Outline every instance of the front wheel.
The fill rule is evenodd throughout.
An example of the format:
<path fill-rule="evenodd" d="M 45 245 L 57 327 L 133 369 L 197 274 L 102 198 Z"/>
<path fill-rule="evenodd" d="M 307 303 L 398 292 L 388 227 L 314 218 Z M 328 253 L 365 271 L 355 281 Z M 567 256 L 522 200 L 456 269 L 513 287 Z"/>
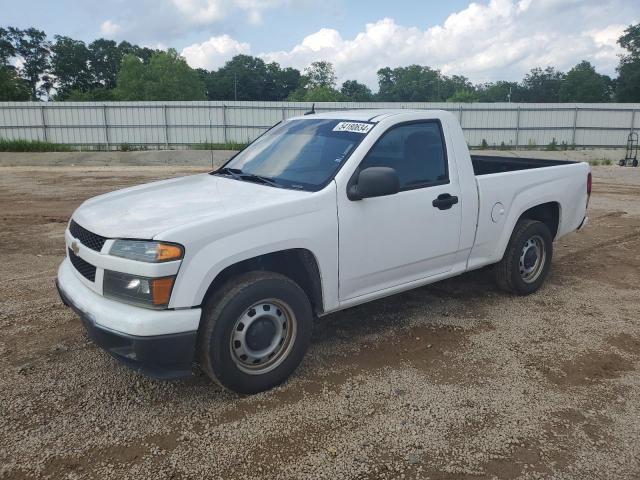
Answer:
<path fill-rule="evenodd" d="M 550 269 L 553 250 L 553 239 L 548 227 L 542 222 L 531 220 L 522 220 L 516 224 L 503 258 L 495 267 L 497 283 L 503 290 L 520 295 L 526 295 L 536 292 L 542 285 Z"/>
<path fill-rule="evenodd" d="M 204 304 L 198 343 L 198 355 L 201 366 L 209 377 L 226 388 L 239 393 L 255 393 L 269 389 L 285 381 L 299 365 L 310 343 L 313 316 L 310 303 L 304 291 L 294 282 L 285 276 L 271 272 L 251 272 L 231 279 Z"/>

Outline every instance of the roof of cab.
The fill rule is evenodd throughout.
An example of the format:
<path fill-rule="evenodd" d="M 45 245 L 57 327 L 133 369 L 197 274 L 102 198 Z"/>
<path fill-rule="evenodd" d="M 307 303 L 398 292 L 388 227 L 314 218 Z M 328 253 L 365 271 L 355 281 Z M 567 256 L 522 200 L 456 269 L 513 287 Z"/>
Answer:
<path fill-rule="evenodd" d="M 394 115 L 419 111 L 424 112 L 424 110 L 398 109 L 360 109 L 356 110 L 337 110 L 326 112 L 317 112 L 311 116 L 306 117 L 316 118 L 335 119 L 343 120 L 362 121 L 377 122 Z M 295 118 L 304 118 L 303 116 Z"/>

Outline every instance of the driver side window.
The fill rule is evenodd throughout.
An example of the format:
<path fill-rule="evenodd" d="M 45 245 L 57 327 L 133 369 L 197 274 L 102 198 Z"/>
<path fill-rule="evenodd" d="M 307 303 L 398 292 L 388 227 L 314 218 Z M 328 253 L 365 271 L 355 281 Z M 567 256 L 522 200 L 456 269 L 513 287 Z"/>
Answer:
<path fill-rule="evenodd" d="M 446 158 L 440 126 L 437 122 L 421 122 L 397 126 L 386 132 L 376 143 L 367 154 L 360 166 L 361 170 L 370 167 L 390 167 L 396 170 L 400 181 L 400 189 L 404 190 L 433 185 L 448 183 L 448 172 Z"/>

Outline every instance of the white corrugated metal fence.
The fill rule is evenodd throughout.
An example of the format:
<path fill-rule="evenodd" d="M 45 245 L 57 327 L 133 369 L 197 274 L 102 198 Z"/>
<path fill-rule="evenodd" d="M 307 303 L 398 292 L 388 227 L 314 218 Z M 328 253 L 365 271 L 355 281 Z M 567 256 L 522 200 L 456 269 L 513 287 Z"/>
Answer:
<path fill-rule="evenodd" d="M 271 126 L 283 119 L 299 115 L 311 108 L 311 103 L 271 102 L 211 102 L 49 102 L 0 102 L 0 138 L 41 140 L 90 148 L 115 149 L 125 145 L 159 148 L 187 148 L 194 144 L 235 142 L 242 143 L 252 140 Z M 511 148 L 543 147 L 554 140 L 559 144 L 593 147 L 623 147 L 631 130 L 640 130 L 640 104 L 600 104 L 430 103 L 327 103 L 316 103 L 316 111 L 371 108 L 442 109 L 452 112 L 459 118 L 469 145 L 478 147 L 485 140 L 489 146 L 506 146 Z"/>

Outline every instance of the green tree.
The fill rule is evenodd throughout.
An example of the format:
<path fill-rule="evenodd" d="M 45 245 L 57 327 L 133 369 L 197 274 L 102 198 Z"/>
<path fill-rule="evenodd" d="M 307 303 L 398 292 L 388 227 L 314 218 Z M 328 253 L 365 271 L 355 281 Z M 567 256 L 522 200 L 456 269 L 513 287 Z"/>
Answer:
<path fill-rule="evenodd" d="M 180 57 L 174 49 L 170 49 L 166 52 L 157 52 L 152 55 L 147 65 L 138 57 L 131 54 L 125 56 L 118 75 L 115 95 L 118 100 L 172 101 L 202 100 L 206 99 L 204 86 L 197 72 L 188 66 L 184 58 Z"/>
<path fill-rule="evenodd" d="M 48 75 L 49 71 L 50 50 L 51 46 L 44 32 L 33 28 L 29 28 L 25 30 L 21 30 L 14 27 L 8 27 L 9 34 L 13 41 L 16 56 L 21 59 L 21 65 L 18 70 L 21 77 L 25 79 L 29 87 L 30 95 L 32 100 L 37 100 L 40 95 L 47 95 L 52 87 L 51 77 Z"/>
<path fill-rule="evenodd" d="M 615 95 L 616 99 L 621 102 L 640 102 L 640 23 L 635 25 L 629 26 L 618 40 L 618 44 L 628 52 L 620 57 L 620 62 L 617 68 L 618 76 Z"/>
<path fill-rule="evenodd" d="M 518 102 L 525 101 L 525 93 L 523 87 L 516 82 L 500 81 L 495 82 L 491 82 L 479 85 L 476 88 L 476 93 L 479 102 Z"/>
<path fill-rule="evenodd" d="M 293 68 L 281 68 L 279 64 L 274 62 L 266 64 L 261 58 L 240 54 L 227 61 L 225 65 L 216 71 L 198 70 L 200 77 L 205 85 L 208 100 L 260 100 L 267 101 L 284 99 L 299 86 L 301 76 L 299 71 Z"/>
<path fill-rule="evenodd" d="M 67 101 L 113 101 L 118 100 L 115 93 L 115 89 L 94 88 L 86 91 L 76 90 L 70 91 L 64 100 Z"/>
<path fill-rule="evenodd" d="M 532 69 L 525 77 L 522 83 L 524 91 L 525 101 L 531 102 L 550 103 L 555 103 L 560 101 L 560 88 L 565 75 L 553 67 L 547 67 L 546 69 L 536 68 Z"/>
<path fill-rule="evenodd" d="M 145 64 L 149 62 L 153 54 L 158 51 L 149 48 L 137 46 L 125 41 L 123 41 L 118 44 L 114 41 L 100 38 L 88 44 L 90 72 L 94 88 L 103 89 L 112 89 L 116 87 L 117 77 L 123 58 L 127 55 L 131 55 L 138 58 Z"/>
<path fill-rule="evenodd" d="M 348 80 L 343 83 L 340 91 L 345 100 L 349 101 L 360 102 L 365 102 L 372 101 L 373 95 L 369 87 L 357 81 L 353 80 Z"/>
<path fill-rule="evenodd" d="M 266 82 L 264 100 L 283 100 L 300 85 L 301 75 L 299 70 L 289 67 L 282 69 L 278 63 L 273 62 L 266 65 Z"/>
<path fill-rule="evenodd" d="M 149 63 L 154 53 L 161 51 L 159 50 L 153 49 L 146 47 L 141 47 L 137 45 L 134 45 L 126 41 L 123 41 L 118 44 L 117 49 L 120 56 L 122 59 L 126 55 L 130 54 L 135 56 L 139 58 L 145 64 Z"/>
<path fill-rule="evenodd" d="M 115 41 L 103 39 L 98 39 L 88 44 L 90 69 L 93 83 L 97 87 L 108 89 L 116 88 L 117 75 L 123 58 L 122 50 L 119 49 Z"/>
<path fill-rule="evenodd" d="M 316 61 L 309 66 L 304 70 L 306 84 L 304 85 L 309 89 L 314 89 L 318 87 L 327 87 L 332 89 L 335 88 L 337 81 L 335 70 L 332 63 L 325 61 Z"/>
<path fill-rule="evenodd" d="M 447 99 L 448 102 L 469 103 L 477 101 L 477 97 L 476 93 L 472 90 L 457 90 L 452 96 Z"/>
<path fill-rule="evenodd" d="M 10 33 L 7 29 L 0 27 L 0 66 L 9 66 L 9 60 L 16 56 L 16 52 L 12 42 L 12 37 Z"/>
<path fill-rule="evenodd" d="M 288 101 L 311 102 L 332 102 L 345 101 L 345 99 L 339 90 L 326 86 L 318 86 L 311 88 L 300 88 L 295 91 L 288 97 Z"/>
<path fill-rule="evenodd" d="M 84 92 L 90 89 L 92 85 L 92 77 L 89 67 L 89 51 L 85 43 L 68 37 L 60 36 L 55 36 L 56 41 L 51 49 L 52 53 L 51 60 L 51 73 L 55 79 L 56 93 L 56 99 L 66 99 L 73 90 Z"/>
<path fill-rule="evenodd" d="M 400 67 L 392 69 L 388 67 L 381 69 L 377 72 L 378 76 L 379 91 L 377 96 L 379 100 L 383 101 L 400 102 L 415 102 L 436 101 L 446 99 L 446 91 L 450 90 L 450 96 L 454 93 L 446 82 L 446 78 L 441 75 L 439 71 L 434 70 L 429 67 L 417 65 L 412 65 L 405 67 Z"/>
<path fill-rule="evenodd" d="M 608 76 L 599 74 L 596 72 L 594 67 L 587 61 L 583 60 L 569 71 L 563 79 L 560 89 L 560 101 L 565 102 L 606 102 L 611 100 L 612 88 L 612 81 Z"/>
<path fill-rule="evenodd" d="M 640 102 L 640 59 L 635 60 L 629 60 L 621 62 L 617 68 L 618 74 L 618 78 L 616 82 L 616 92 L 615 97 L 618 102 Z"/>
<path fill-rule="evenodd" d="M 15 67 L 8 62 L 16 56 L 16 51 L 12 42 L 13 38 L 9 30 L 0 27 L 0 101 L 17 101 L 28 100 L 30 96 L 28 86 L 25 81 L 18 76 Z"/>
<path fill-rule="evenodd" d="M 208 97 L 211 100 L 262 100 L 268 87 L 267 82 L 267 67 L 265 63 L 262 59 L 248 55 L 241 54 L 235 56 L 217 71 L 208 73 L 206 84 Z"/>
<path fill-rule="evenodd" d="M 8 66 L 0 66 L 0 101 L 18 101 L 29 100 L 30 96 L 29 88 L 26 82 L 18 76 L 13 68 Z"/>
<path fill-rule="evenodd" d="M 624 34 L 618 39 L 617 43 L 623 48 L 629 52 L 628 56 L 636 58 L 640 58 L 640 23 L 629 26 L 624 32 Z"/>
<path fill-rule="evenodd" d="M 438 71 L 437 71 L 435 96 L 431 99 L 434 101 L 450 101 L 449 99 L 457 95 L 462 95 L 462 92 L 467 92 L 475 98 L 475 86 L 467 79 L 469 78 L 459 75 L 453 75 L 450 77 L 443 75 Z M 476 101 L 474 100 L 469 100 L 470 96 L 468 95 L 464 95 L 465 100 L 458 100 L 461 101 Z"/>

